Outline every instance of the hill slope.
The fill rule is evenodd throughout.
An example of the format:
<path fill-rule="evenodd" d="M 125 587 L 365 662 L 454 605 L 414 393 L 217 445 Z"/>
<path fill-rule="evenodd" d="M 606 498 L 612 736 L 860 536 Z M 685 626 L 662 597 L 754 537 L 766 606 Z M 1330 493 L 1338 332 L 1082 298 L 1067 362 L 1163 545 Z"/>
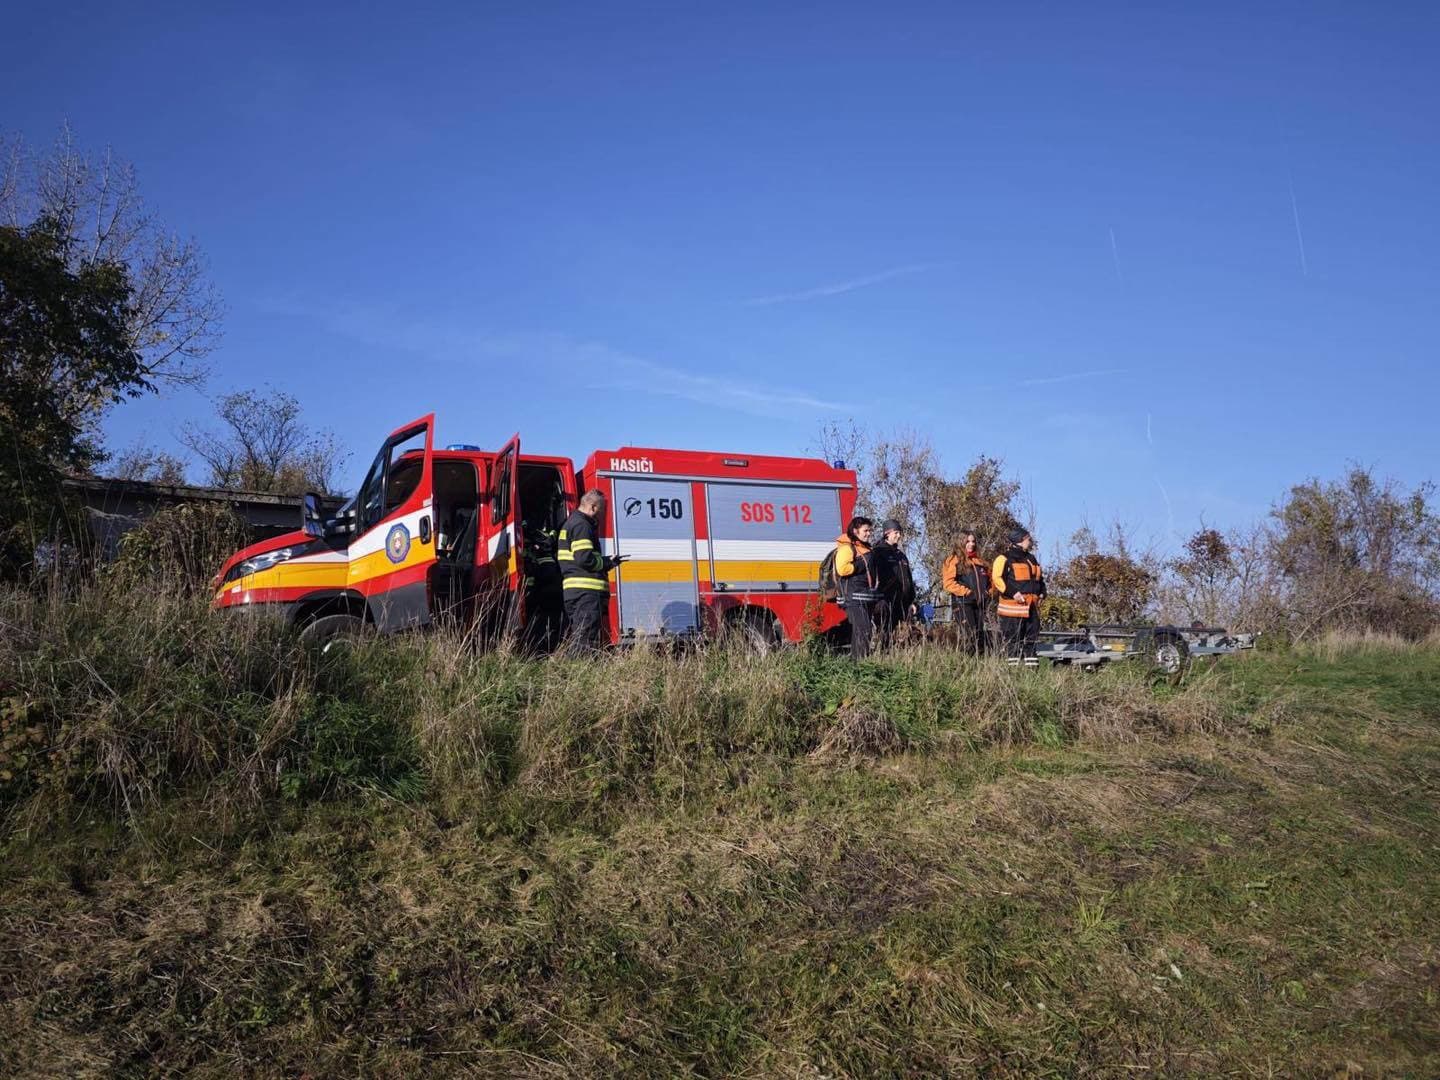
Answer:
<path fill-rule="evenodd" d="M 585 666 L 474 656 L 450 638 L 381 643 L 322 662 L 271 626 L 216 623 L 182 602 L 88 598 L 64 605 L 4 597 L 5 811 L 0 889 L 0 1073 L 19 1076 L 194 1075 L 989 1075 L 1299 1074 L 1343 1070 L 1422 1076 L 1440 1073 L 1440 650 L 1367 646 L 1231 660 L 1174 691 L 1123 673 L 1011 672 L 931 653 L 851 666 L 802 653 L 758 662 L 722 654 L 674 659 L 639 654 Z"/>

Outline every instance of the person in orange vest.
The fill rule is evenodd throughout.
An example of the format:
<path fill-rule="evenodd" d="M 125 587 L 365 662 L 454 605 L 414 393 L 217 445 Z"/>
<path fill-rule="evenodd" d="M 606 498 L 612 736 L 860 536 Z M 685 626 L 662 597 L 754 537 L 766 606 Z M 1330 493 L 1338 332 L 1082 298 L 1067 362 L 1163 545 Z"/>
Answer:
<path fill-rule="evenodd" d="M 996 557 L 991 568 L 992 587 L 998 595 L 997 611 L 999 616 L 1000 634 L 1007 664 L 1013 666 L 1038 667 L 1036 648 L 1039 630 L 1039 603 L 1046 595 L 1046 587 L 1040 565 L 1031 552 L 1033 540 L 1028 530 L 1017 526 L 1008 532 L 1009 550 L 1004 554 Z"/>
<path fill-rule="evenodd" d="M 873 520 L 858 515 L 851 520 L 844 535 L 838 537 L 834 568 L 839 601 L 845 610 L 851 629 L 851 655 L 853 659 L 862 659 L 870 653 L 876 606 L 882 599 L 870 544 L 873 531 Z"/>
<path fill-rule="evenodd" d="M 942 566 L 942 587 L 950 597 L 952 621 L 960 633 L 962 647 L 977 656 L 984 654 L 986 643 L 985 619 L 987 598 L 990 591 L 990 568 L 979 552 L 977 536 L 973 530 L 965 530 Z"/>

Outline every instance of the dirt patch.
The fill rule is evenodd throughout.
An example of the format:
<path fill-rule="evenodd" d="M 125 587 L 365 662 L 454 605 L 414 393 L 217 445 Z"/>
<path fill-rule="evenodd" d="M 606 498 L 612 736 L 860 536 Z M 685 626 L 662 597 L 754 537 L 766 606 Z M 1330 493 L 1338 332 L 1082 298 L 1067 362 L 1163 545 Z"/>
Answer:
<path fill-rule="evenodd" d="M 1377 1011 L 1392 1009 L 1403 1004 L 1406 998 L 1417 999 L 1424 995 L 1440 994 L 1440 953 L 1433 947 L 1410 943 L 1400 946 L 1393 954 L 1373 958 L 1368 964 L 1361 980 L 1337 996 L 1337 1007 L 1344 1010 Z"/>
<path fill-rule="evenodd" d="M 809 902 L 816 921 L 828 927 L 844 927 L 863 932 L 882 926 L 899 913 L 926 907 L 937 895 L 930 868 L 913 865 L 904 865 L 876 850 L 860 848 L 843 852 L 837 862 L 816 875 L 816 886 L 810 893 Z"/>

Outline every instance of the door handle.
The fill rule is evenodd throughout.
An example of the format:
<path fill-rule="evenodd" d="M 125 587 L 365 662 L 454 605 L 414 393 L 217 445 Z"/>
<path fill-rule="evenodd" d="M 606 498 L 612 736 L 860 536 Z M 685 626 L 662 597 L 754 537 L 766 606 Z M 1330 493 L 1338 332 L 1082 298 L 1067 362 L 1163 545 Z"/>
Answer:
<path fill-rule="evenodd" d="M 429 543 L 431 538 L 431 525 L 429 515 L 423 515 L 419 522 L 419 537 L 422 544 Z"/>

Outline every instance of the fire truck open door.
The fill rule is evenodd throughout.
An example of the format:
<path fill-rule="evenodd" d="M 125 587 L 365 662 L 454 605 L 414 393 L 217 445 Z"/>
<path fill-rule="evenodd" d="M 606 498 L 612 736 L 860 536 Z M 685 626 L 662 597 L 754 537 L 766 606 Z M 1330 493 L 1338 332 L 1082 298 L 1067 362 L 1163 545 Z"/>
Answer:
<path fill-rule="evenodd" d="M 483 605 L 488 614 L 499 619 L 504 627 L 517 627 L 524 622 L 524 556 L 521 513 L 519 504 L 520 440 L 518 432 L 496 455 L 492 466 L 484 511 L 487 528 L 487 554 L 483 588 Z"/>
<path fill-rule="evenodd" d="M 395 430 L 379 450 L 354 502 L 356 536 L 349 549 L 347 580 L 350 590 L 364 595 L 372 622 L 382 633 L 430 623 L 429 576 L 437 560 L 433 499 L 433 413 Z"/>

